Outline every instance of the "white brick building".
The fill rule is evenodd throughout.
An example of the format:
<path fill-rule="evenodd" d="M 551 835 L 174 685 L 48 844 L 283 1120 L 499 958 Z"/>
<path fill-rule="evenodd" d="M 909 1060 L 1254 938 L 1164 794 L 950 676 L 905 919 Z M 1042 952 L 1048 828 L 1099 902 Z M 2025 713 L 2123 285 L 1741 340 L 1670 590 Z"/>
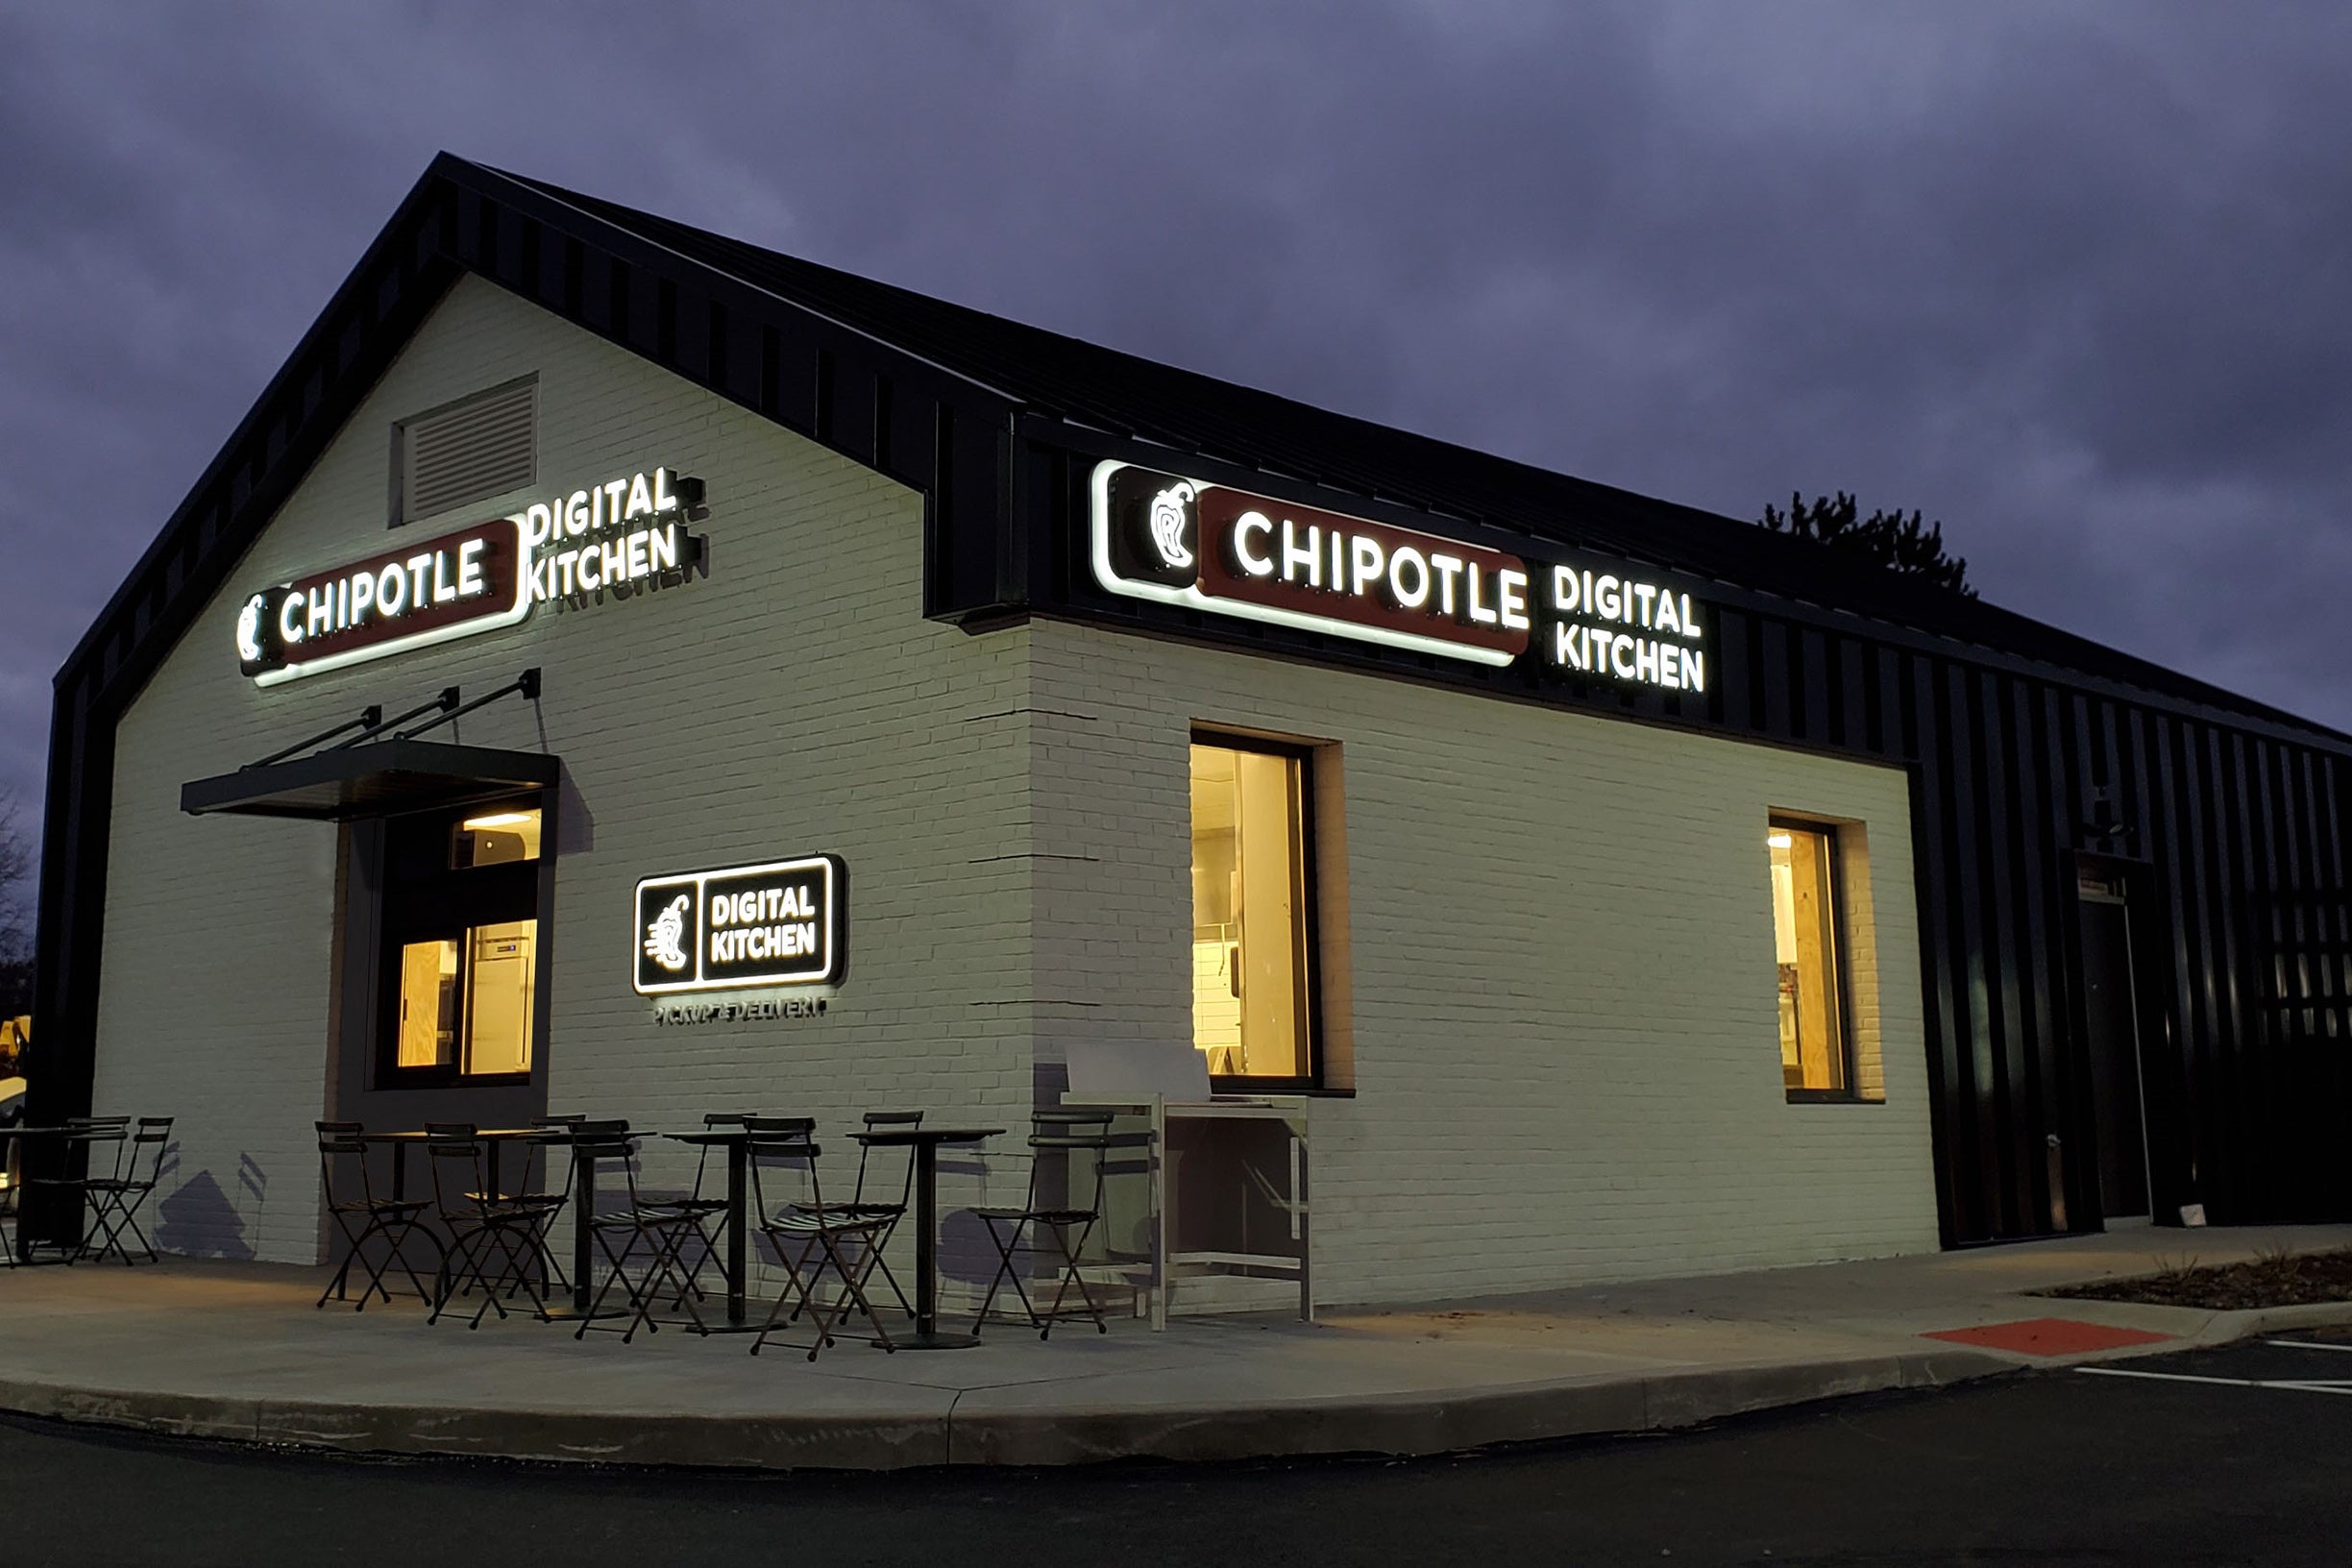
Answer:
<path fill-rule="evenodd" d="M 62 676 L 43 914 L 42 1023 L 55 1041 L 36 1114 L 172 1114 L 176 1141 L 156 1213 L 166 1249 L 304 1262 L 327 1250 L 311 1123 L 353 1118 L 379 1130 L 576 1112 L 678 1129 L 714 1111 L 811 1115 L 834 1142 L 868 1109 L 1016 1129 L 1057 1098 L 1071 1053 L 1121 1046 L 1204 1053 L 1222 1091 L 1303 1095 L 1312 1126 L 1313 1275 L 1323 1302 L 1394 1301 L 1920 1250 L 1978 1236 L 2079 1228 L 2183 1199 L 2193 1123 L 2150 1063 L 2136 1198 L 2109 1106 L 2085 1094 L 2060 969 L 2029 947 L 2074 919 L 2037 876 L 2138 890 L 2142 858 L 2028 822 L 2071 810 L 2031 777 L 2001 818 L 1984 737 L 1938 705 L 1972 689 L 1952 633 L 1861 632 L 1741 572 L 1759 544 L 1660 503 L 1650 546 L 1620 498 L 756 254 L 729 270 L 679 257 L 690 232 L 444 159 L 307 341 Z M 692 993 L 797 1003 L 780 1016 L 669 1024 L 645 981 L 643 879 L 822 854 L 844 867 L 846 972 L 829 983 Z M 528 574 L 553 570 L 567 497 L 645 475 L 698 491 L 666 513 L 690 542 L 680 569 L 656 574 L 601 535 L 639 586 L 532 604 L 519 621 L 374 657 L 363 642 L 427 624 L 414 543 L 518 518 Z M 246 768 L 361 713 L 491 696 L 529 669 L 539 683 L 429 731 L 427 746 L 543 763 L 556 781 L 465 790 L 387 775 L 378 730 L 339 734 L 272 772 Z M 943 1178 L 949 1210 L 1018 1188 L 1012 1133 Z M 2112 725 L 2128 661 L 2093 649 L 2070 700 Z M 2334 772 L 2329 743 L 2243 713 L 2249 742 Z M 950 351 L 993 331 L 1030 356 L 1018 390 Z M 1195 397 L 1190 449 L 1128 417 L 1174 388 Z M 344 792 L 325 807 L 256 782 L 326 758 Z M 507 808 L 544 836 L 515 860 L 477 824 Z M 375 556 L 372 613 L 317 598 Z M 693 1151 L 649 1143 L 648 1181 L 691 1183 Z M 874 292 L 907 315 L 903 341 L 881 340 Z M 1907 620 L 2000 614 L 1916 600 Z M 1862 581 L 1800 551 L 1797 578 Z M 1177 533 L 1139 530 L 1141 484 Z"/>

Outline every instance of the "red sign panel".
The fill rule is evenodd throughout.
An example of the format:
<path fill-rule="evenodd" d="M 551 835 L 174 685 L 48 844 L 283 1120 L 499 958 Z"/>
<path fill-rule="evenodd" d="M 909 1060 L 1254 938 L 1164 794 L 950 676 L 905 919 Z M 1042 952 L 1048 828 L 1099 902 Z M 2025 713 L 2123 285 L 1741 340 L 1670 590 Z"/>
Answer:
<path fill-rule="evenodd" d="M 241 671 L 265 685 L 517 623 L 530 612 L 529 576 L 520 522 L 501 517 L 434 538 L 408 542 L 400 548 L 256 594 L 240 609 L 236 634 Z"/>
<path fill-rule="evenodd" d="M 1199 585 L 1210 596 L 1316 615 L 1409 636 L 1432 637 L 1517 656 L 1529 647 L 1529 573 L 1517 556 L 1365 520 L 1212 486 L 1197 497 L 1200 536 L 1209 546 L 1203 553 Z"/>

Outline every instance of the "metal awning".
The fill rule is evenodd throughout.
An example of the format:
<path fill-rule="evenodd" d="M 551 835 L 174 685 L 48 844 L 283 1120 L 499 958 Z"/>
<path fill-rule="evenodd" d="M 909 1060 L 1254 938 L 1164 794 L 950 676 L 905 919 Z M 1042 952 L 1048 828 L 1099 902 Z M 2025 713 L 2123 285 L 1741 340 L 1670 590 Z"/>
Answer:
<path fill-rule="evenodd" d="M 546 787 L 557 781 L 561 762 L 551 755 L 407 739 L 390 739 L 249 767 L 231 773 L 188 782 L 183 785 L 181 809 L 194 815 L 224 813 L 311 820 L 347 821 L 478 803 Z"/>

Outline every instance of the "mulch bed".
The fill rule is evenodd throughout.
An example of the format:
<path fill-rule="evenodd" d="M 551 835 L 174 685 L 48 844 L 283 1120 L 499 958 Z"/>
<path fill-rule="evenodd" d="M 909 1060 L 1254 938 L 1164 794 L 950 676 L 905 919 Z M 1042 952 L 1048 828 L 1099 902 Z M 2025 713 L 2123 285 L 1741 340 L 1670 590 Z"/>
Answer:
<path fill-rule="evenodd" d="M 2041 1293 L 2051 1297 L 2130 1302 L 2217 1311 L 2230 1311 L 2352 1301 L 2352 1250 L 2292 1256 L 2266 1256 L 2237 1264 L 2195 1266 L 2193 1261 L 2150 1275 L 2051 1289 Z"/>

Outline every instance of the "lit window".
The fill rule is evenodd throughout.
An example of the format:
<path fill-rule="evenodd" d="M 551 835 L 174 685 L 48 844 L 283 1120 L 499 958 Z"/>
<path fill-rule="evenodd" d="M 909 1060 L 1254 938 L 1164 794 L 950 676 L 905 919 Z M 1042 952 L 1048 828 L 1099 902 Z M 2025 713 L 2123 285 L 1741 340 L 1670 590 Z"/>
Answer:
<path fill-rule="evenodd" d="M 398 1067 L 453 1069 L 463 1077 L 528 1072 L 534 1001 L 536 919 L 525 919 L 467 928 L 460 937 L 405 943 L 402 946 L 397 1059 Z"/>
<path fill-rule="evenodd" d="M 489 810 L 461 820 L 452 834 L 451 869 L 462 870 L 540 858 L 541 811 L 537 807 Z"/>
<path fill-rule="evenodd" d="M 1842 914 L 1838 906 L 1837 841 L 1833 830 L 1775 820 L 1768 831 L 1778 982 L 1779 1039 L 1785 1089 L 1793 1093 L 1847 1093 L 1851 1086 L 1850 1049 L 1846 1016 Z"/>
<path fill-rule="evenodd" d="M 536 804 L 499 802 L 457 813 L 396 819 L 388 827 L 384 856 L 385 1013 L 378 1057 L 380 1087 L 443 1085 L 473 1079 L 510 1079 L 530 1073 L 535 1021 L 542 811 Z"/>
<path fill-rule="evenodd" d="M 1314 1076 L 1313 912 L 1309 829 L 1311 819 L 1310 768 L 1306 752 L 1239 741 L 1196 742 L 1190 748 L 1193 937 L 1191 952 L 1195 1045 L 1206 1054 L 1212 1078 L 1309 1084 Z"/>

